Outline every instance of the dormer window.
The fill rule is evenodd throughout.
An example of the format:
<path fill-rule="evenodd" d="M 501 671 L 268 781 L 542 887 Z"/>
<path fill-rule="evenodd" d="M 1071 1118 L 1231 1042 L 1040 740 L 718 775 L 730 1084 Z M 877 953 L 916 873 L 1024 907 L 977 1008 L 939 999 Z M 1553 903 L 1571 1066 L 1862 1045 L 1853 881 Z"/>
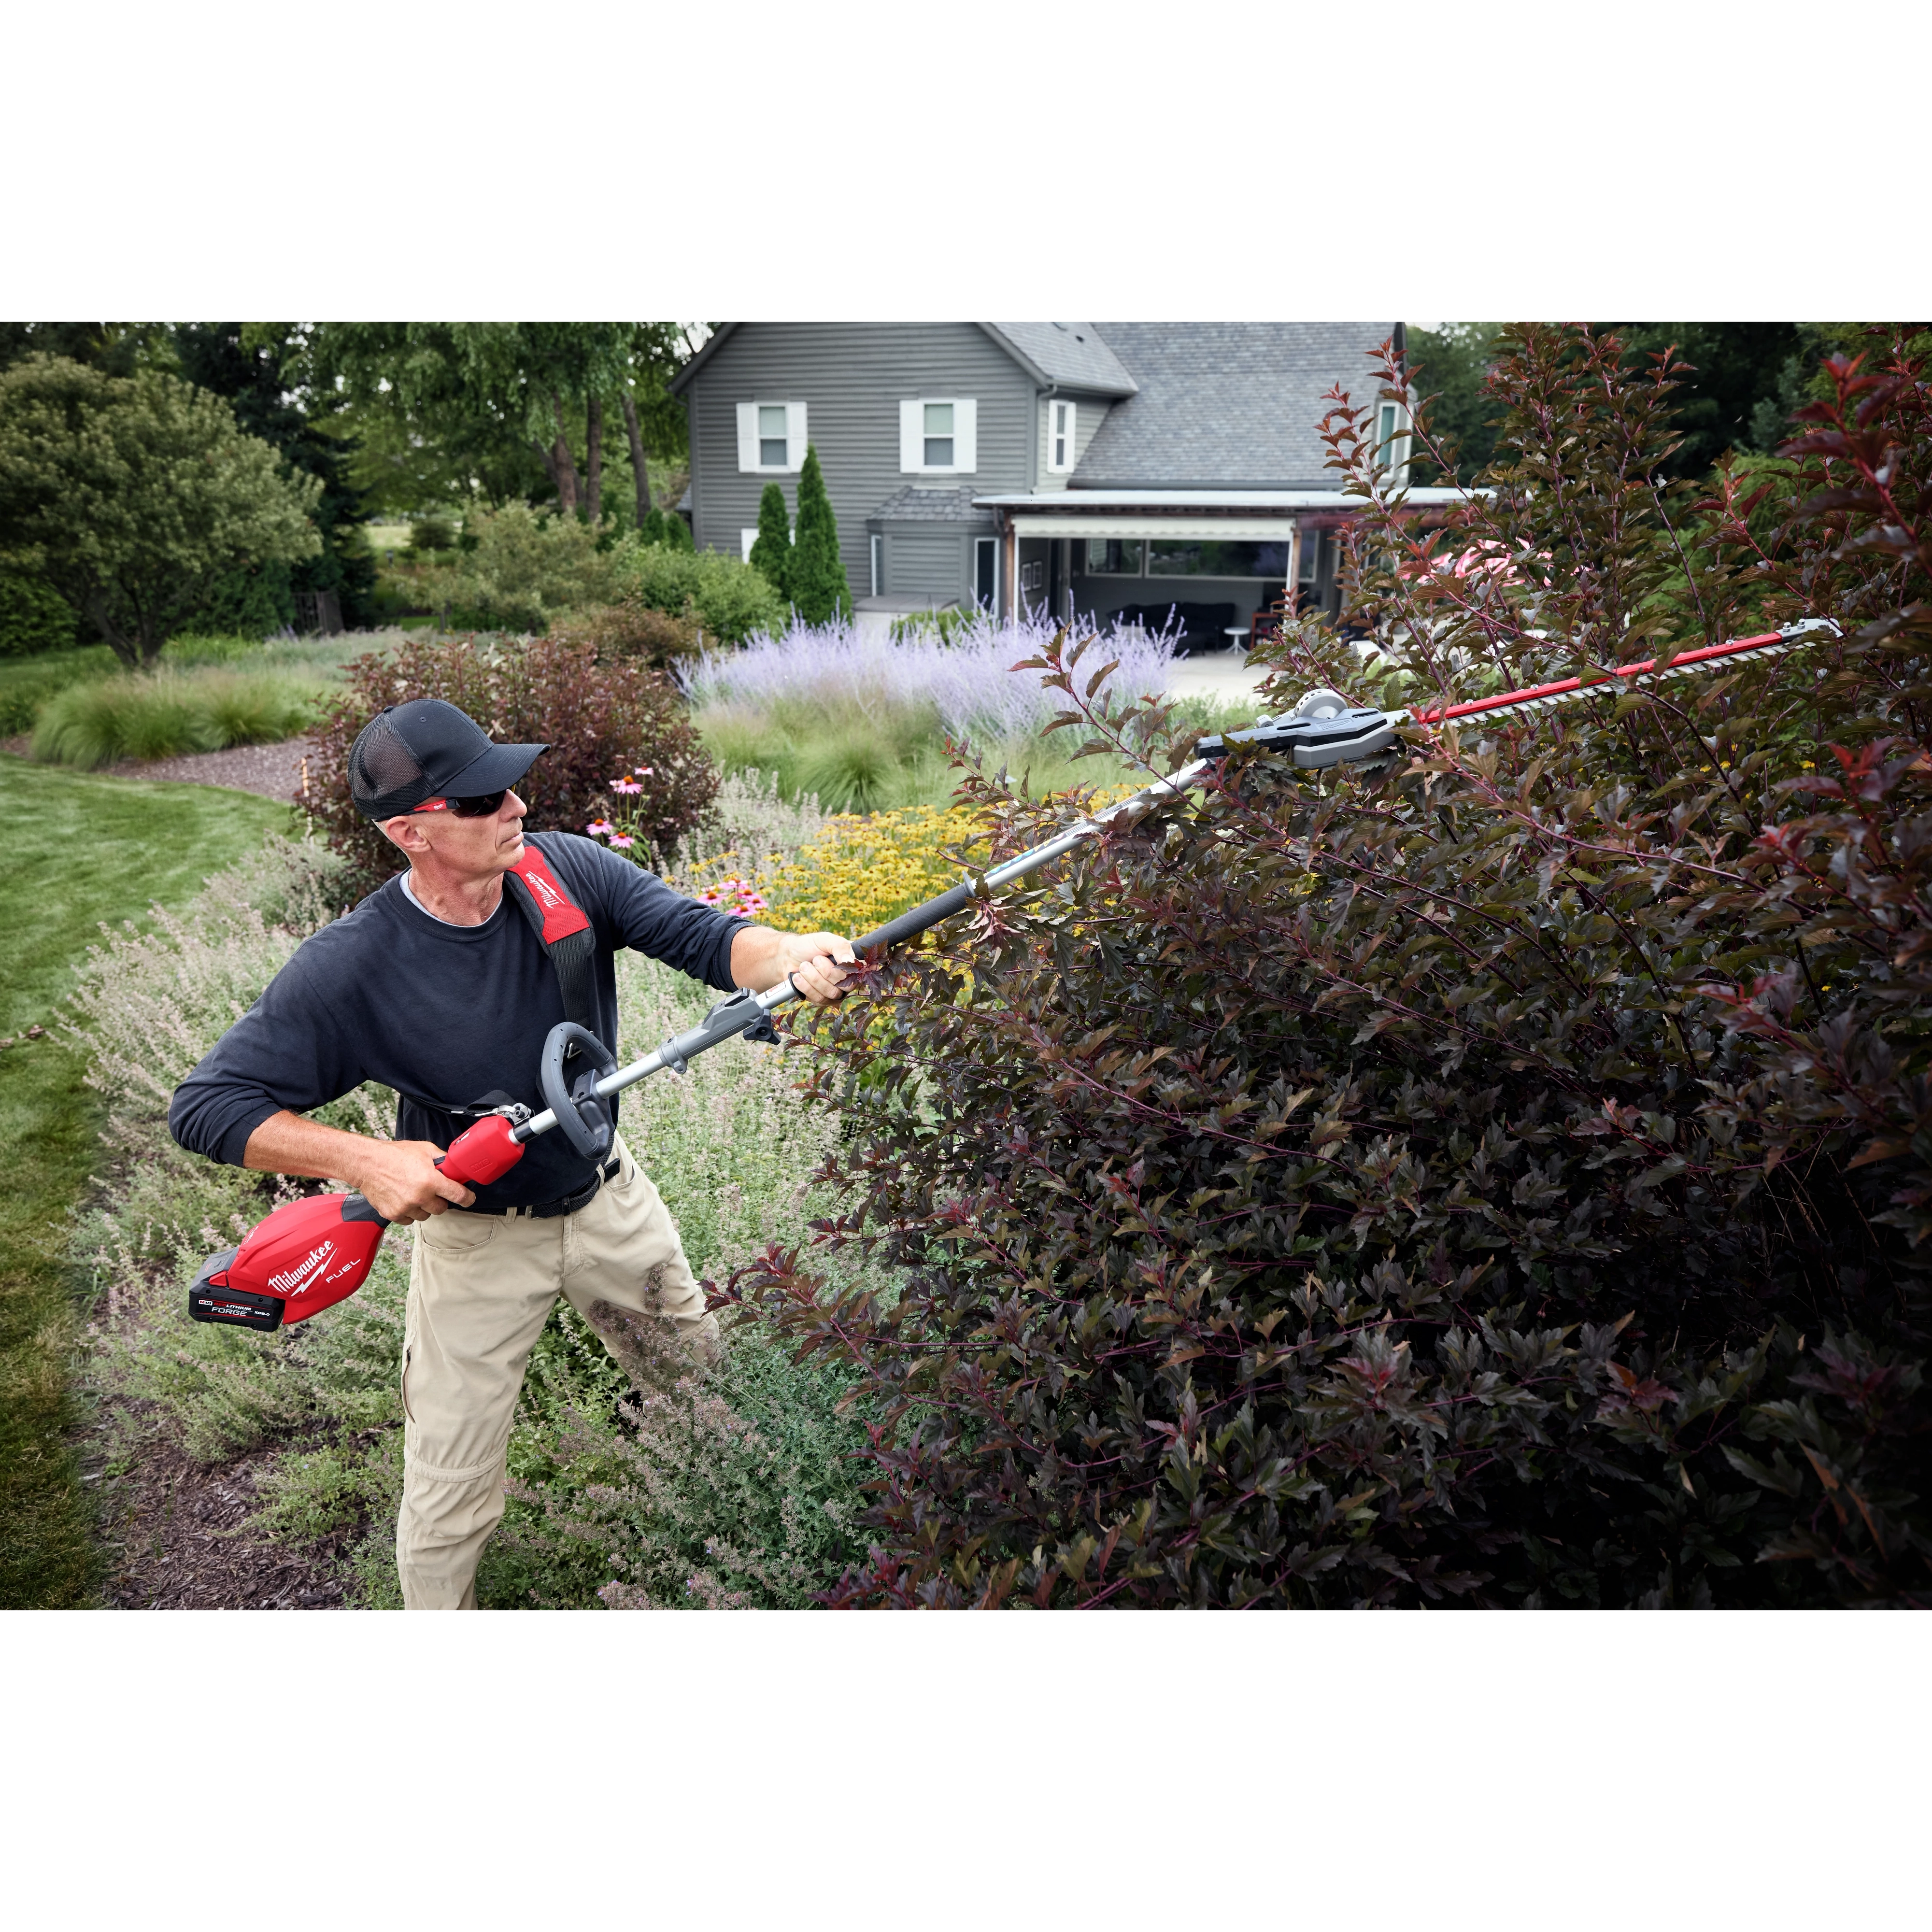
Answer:
<path fill-rule="evenodd" d="M 1050 473 L 1065 474 L 1075 466 L 1076 406 L 1073 402 L 1053 398 L 1048 402 L 1048 439 L 1047 468 Z"/>
<path fill-rule="evenodd" d="M 1410 442 L 1405 411 L 1396 401 L 1384 401 L 1378 406 L 1376 459 L 1390 470 L 1391 486 L 1399 489 L 1407 486 Z"/>

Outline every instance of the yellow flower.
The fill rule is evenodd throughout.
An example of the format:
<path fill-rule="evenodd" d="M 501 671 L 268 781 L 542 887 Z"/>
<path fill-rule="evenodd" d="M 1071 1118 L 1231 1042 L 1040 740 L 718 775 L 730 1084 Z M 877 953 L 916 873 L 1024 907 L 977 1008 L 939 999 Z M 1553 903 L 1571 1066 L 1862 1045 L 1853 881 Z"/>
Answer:
<path fill-rule="evenodd" d="M 866 817 L 842 815 L 832 818 L 792 863 L 778 867 L 767 888 L 772 924 L 794 931 L 833 930 L 856 938 L 958 882 L 968 865 L 986 861 L 986 837 L 976 814 L 968 808 L 920 806 Z"/>

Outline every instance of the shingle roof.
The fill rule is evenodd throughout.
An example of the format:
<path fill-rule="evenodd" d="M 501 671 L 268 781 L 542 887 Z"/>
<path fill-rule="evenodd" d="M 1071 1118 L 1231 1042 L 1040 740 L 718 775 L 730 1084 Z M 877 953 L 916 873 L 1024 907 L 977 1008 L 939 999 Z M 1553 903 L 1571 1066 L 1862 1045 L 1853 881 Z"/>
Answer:
<path fill-rule="evenodd" d="M 989 513 L 975 506 L 974 490 L 970 488 L 936 489 L 907 486 L 894 493 L 882 502 L 868 520 L 990 524 Z"/>
<path fill-rule="evenodd" d="M 1338 477 L 1323 467 L 1326 454 L 1316 429 L 1327 407 L 1320 399 L 1339 380 L 1359 404 L 1372 400 L 1376 390 L 1370 353 L 1396 326 L 1390 322 L 1102 322 L 1094 327 L 1138 381 L 1138 393 L 1113 406 L 1069 482 L 1072 488 L 1334 489 Z"/>
<path fill-rule="evenodd" d="M 1137 386 L 1134 378 L 1092 323 L 1058 322 L 995 322 L 986 326 L 1002 336 L 1052 383 L 1123 396 L 1132 394 Z"/>

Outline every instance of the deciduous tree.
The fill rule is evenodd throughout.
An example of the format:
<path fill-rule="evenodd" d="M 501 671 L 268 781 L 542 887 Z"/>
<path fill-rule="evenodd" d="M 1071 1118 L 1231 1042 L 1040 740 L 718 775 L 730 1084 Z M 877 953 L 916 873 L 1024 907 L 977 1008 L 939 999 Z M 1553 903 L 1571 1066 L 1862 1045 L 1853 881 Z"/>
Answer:
<path fill-rule="evenodd" d="M 202 602 L 219 575 L 241 566 L 310 558 L 321 548 L 310 517 L 323 489 L 320 478 L 290 475 L 274 447 L 242 432 L 224 401 L 154 369 L 115 378 L 64 358 L 32 356 L 0 376 L 0 530 L 16 560 L 34 566 L 88 620 L 130 668 L 152 664 L 172 630 Z"/>

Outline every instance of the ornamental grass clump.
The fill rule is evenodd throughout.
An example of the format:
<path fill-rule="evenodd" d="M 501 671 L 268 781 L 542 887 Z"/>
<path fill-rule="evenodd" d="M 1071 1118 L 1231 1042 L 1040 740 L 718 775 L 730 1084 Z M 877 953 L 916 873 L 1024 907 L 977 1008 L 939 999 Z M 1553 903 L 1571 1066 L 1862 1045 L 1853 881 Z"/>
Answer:
<path fill-rule="evenodd" d="M 812 1352 L 856 1370 L 885 1418 L 873 1446 L 868 1555 L 829 1600 L 902 1605 L 1926 1605 L 1932 1601 L 1932 1408 L 1928 1406 L 1932 804 L 1932 398 L 1923 339 L 1874 333 L 1861 358 L 1828 364 L 1774 473 L 1666 496 L 1673 364 L 1627 362 L 1614 336 L 1531 326 L 1507 332 L 1490 385 L 1499 440 L 1476 496 L 1430 527 L 1375 458 L 1378 406 L 1396 402 L 1440 474 L 1456 460 L 1393 356 L 1374 398 L 1335 395 L 1322 428 L 1332 466 L 1363 506 L 1347 591 L 1360 650 L 1312 622 L 1274 648 L 1270 710 L 1316 685 L 1460 698 L 1478 680 L 1582 674 L 1810 615 L 1838 621 L 1840 642 L 1456 732 L 1412 729 L 1386 770 L 1310 773 L 1238 752 L 1212 784 L 980 911 L 973 953 L 909 952 L 878 968 L 873 998 L 820 1020 L 818 1090 L 848 1122 L 823 1178 L 844 1197 L 812 1252 L 776 1249 L 734 1285 Z M 1060 643 L 1042 654 L 1089 745 L 1167 767 L 1189 748 L 1168 714 L 1089 697 L 1086 654 Z M 980 782 L 998 856 L 1033 838 L 1047 814 Z M 908 1272 L 895 1297 L 824 1279 L 826 1255 Z M 1499 570 L 1444 568 L 1480 545 Z"/>
<path fill-rule="evenodd" d="M 245 745 L 278 742 L 314 726 L 326 701 L 324 688 L 310 678 L 281 671 L 240 671 L 213 668 L 181 671 L 168 669 L 70 684 L 50 697 L 40 710 L 32 740 L 32 754 L 38 761 L 93 769 L 124 759 L 154 760 Z"/>

